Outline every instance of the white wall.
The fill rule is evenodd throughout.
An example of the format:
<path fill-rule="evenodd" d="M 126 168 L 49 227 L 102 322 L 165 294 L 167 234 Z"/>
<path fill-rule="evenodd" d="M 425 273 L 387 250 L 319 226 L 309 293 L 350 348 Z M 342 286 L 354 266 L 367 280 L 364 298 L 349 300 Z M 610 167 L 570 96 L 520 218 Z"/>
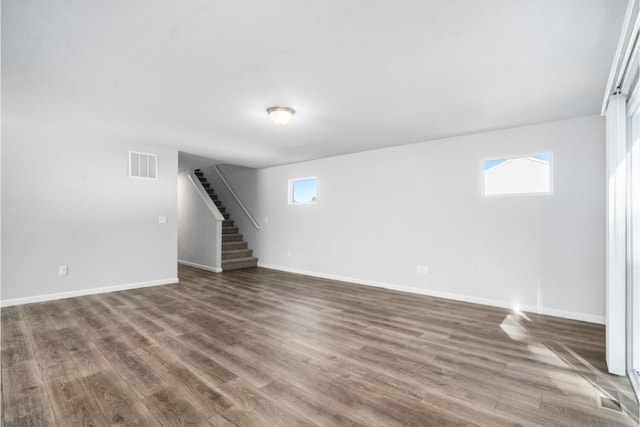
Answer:
<path fill-rule="evenodd" d="M 505 306 L 519 304 L 526 310 L 598 322 L 604 321 L 605 239 L 605 122 L 600 116 L 586 117 L 390 148 L 258 170 L 225 167 L 225 173 L 235 190 L 263 225 L 262 231 L 249 227 L 242 216 L 233 216 L 259 257 L 261 265 L 454 298 Z M 553 155 L 553 195 L 483 197 L 481 188 L 482 160 L 549 152 Z M 318 204 L 291 206 L 287 204 L 287 183 L 290 178 L 318 176 Z M 416 273 L 417 264 L 429 266 L 426 274 Z"/>
<path fill-rule="evenodd" d="M 217 236 L 221 236 L 221 222 L 224 218 L 218 213 L 220 220 L 219 222 L 210 210 L 216 208 L 212 201 L 209 208 L 197 190 L 189 179 L 189 171 L 179 173 L 178 184 L 178 247 L 179 259 L 181 263 L 216 272 L 221 271 L 221 244 Z"/>
<path fill-rule="evenodd" d="M 98 292 L 105 288 L 116 289 L 177 282 L 177 151 L 129 143 L 121 140 L 97 137 L 61 129 L 36 129 L 25 126 L 7 126 L 3 123 L 2 136 L 2 304 L 7 305 Z M 128 150 L 157 153 L 159 162 L 159 180 L 128 179 Z M 59 265 L 68 265 L 69 276 L 59 277 L 58 271 Z M 158 216 L 167 216 L 167 223 L 160 225 Z"/>

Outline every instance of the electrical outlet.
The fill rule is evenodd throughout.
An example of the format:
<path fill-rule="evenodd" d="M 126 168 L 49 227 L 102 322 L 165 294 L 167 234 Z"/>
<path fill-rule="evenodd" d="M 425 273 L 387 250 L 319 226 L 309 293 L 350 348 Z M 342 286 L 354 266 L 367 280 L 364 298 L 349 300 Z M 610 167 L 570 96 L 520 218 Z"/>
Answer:
<path fill-rule="evenodd" d="M 68 274 L 68 266 L 64 265 L 60 265 L 62 266 L 59 266 L 59 276 L 67 276 Z"/>
<path fill-rule="evenodd" d="M 158 223 L 163 224 L 167 223 L 167 217 L 165 216 L 158 216 Z"/>

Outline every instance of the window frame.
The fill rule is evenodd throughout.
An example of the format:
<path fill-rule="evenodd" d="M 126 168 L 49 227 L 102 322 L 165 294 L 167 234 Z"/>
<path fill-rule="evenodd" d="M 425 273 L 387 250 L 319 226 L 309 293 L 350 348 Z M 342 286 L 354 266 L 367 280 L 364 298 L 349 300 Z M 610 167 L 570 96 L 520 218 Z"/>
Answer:
<path fill-rule="evenodd" d="M 288 205 L 294 206 L 301 205 L 314 205 L 318 203 L 318 178 L 315 176 L 307 176 L 309 177 L 293 178 L 288 180 Z M 316 188 L 315 197 L 317 201 L 303 202 L 294 202 L 293 198 L 294 194 L 293 189 L 294 191 L 294 183 L 302 181 L 309 181 L 311 180 L 315 180 Z"/>
<path fill-rule="evenodd" d="M 542 150 L 537 152 L 521 154 L 500 156 L 486 156 L 481 158 L 479 167 L 480 171 L 480 193 L 482 197 L 490 198 L 534 196 L 549 196 L 554 194 L 554 153 L 550 150 Z M 524 192 L 512 193 L 490 194 L 486 194 L 485 189 L 485 172 L 484 165 L 487 161 L 519 159 L 538 156 L 539 155 L 549 155 L 549 191 L 545 192 Z"/>

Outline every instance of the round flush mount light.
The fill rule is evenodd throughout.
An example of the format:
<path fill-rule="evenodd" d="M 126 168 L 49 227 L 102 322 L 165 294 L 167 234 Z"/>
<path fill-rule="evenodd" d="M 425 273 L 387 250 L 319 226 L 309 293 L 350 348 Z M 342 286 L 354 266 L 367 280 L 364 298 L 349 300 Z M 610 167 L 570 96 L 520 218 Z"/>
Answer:
<path fill-rule="evenodd" d="M 280 126 L 284 126 L 288 124 L 292 119 L 293 115 L 295 114 L 295 110 L 289 107 L 274 106 L 274 107 L 267 108 L 267 112 L 274 123 Z"/>

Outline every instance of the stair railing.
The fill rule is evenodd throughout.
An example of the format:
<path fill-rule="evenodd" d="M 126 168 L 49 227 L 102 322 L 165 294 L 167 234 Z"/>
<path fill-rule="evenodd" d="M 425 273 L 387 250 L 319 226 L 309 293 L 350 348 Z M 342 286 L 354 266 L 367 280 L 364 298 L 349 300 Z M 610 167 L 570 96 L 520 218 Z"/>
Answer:
<path fill-rule="evenodd" d="M 188 177 L 190 181 L 196 190 L 199 195 L 202 199 L 216 221 L 221 222 L 225 219 L 211 199 L 200 181 L 193 171 L 189 171 Z"/>
<path fill-rule="evenodd" d="M 231 194 L 253 224 L 257 229 L 261 229 L 261 227 L 254 218 L 239 198 L 226 179 L 218 167 L 218 165 L 214 165 L 213 168 Z"/>

